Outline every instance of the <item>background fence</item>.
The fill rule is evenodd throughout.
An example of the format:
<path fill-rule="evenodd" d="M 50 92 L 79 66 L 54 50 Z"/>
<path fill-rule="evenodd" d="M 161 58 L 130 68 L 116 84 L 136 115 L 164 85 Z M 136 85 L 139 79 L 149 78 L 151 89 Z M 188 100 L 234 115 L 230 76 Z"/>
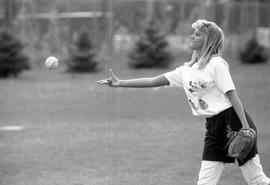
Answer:
<path fill-rule="evenodd" d="M 204 0 L 202 1 L 194 0 L 113 0 L 109 1 L 105 0 L 42 0 L 21 0 L 17 1 L 15 27 L 18 33 L 27 45 L 27 50 L 32 53 L 33 59 L 37 61 L 50 53 L 57 53 L 58 55 L 65 56 L 74 33 L 83 28 L 87 28 L 91 34 L 94 42 L 101 51 L 100 57 L 104 55 L 104 49 L 107 52 L 114 47 L 115 52 L 119 50 L 126 49 L 132 46 L 137 37 L 142 31 L 147 20 L 153 18 L 159 21 L 161 29 L 167 34 L 172 47 L 178 49 L 185 50 L 186 37 L 191 33 L 191 25 L 193 21 L 204 18 L 215 22 L 222 27 L 227 38 L 226 43 L 228 54 L 235 56 L 240 48 L 244 46 L 247 39 L 256 35 L 260 43 L 270 48 L 270 3 L 257 1 L 230 1 L 224 0 L 220 1 Z M 4 12 L 2 7 L 0 13 Z"/>

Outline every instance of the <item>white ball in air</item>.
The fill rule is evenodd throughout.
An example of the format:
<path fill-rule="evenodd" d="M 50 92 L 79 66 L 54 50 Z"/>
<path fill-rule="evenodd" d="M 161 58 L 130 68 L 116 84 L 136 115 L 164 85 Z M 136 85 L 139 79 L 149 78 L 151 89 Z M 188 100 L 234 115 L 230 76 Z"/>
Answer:
<path fill-rule="evenodd" d="M 58 66 L 59 61 L 58 60 L 56 57 L 52 56 L 48 57 L 45 61 L 45 64 L 47 68 L 51 70 L 57 68 Z"/>

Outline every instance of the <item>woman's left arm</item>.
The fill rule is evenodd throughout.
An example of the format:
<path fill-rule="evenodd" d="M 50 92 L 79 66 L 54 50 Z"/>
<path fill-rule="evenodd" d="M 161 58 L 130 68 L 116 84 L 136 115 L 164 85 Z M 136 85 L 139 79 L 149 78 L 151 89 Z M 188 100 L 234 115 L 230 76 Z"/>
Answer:
<path fill-rule="evenodd" d="M 231 90 L 227 92 L 226 93 L 226 94 L 230 101 L 241 122 L 244 129 L 248 129 L 249 127 L 246 117 L 243 106 L 235 90 Z"/>

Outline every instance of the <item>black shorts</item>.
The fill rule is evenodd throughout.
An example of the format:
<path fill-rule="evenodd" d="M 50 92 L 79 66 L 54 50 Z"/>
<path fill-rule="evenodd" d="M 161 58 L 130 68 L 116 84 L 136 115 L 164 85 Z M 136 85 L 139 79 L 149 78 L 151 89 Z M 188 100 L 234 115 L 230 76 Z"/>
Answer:
<path fill-rule="evenodd" d="M 231 107 L 212 117 L 206 119 L 206 132 L 205 136 L 203 153 L 202 160 L 214 161 L 218 161 L 226 163 L 235 163 L 235 158 L 229 157 L 228 154 L 228 147 L 225 147 L 230 139 L 230 135 L 234 132 L 238 131 L 242 128 L 242 124 L 233 107 Z M 246 158 L 242 161 L 238 160 L 239 167 L 245 163 L 249 160 L 253 158 L 258 152 L 257 143 L 257 139 L 256 137 L 254 146 Z M 245 112 L 248 124 L 252 128 L 257 132 L 256 128 L 252 120 L 246 111 Z"/>

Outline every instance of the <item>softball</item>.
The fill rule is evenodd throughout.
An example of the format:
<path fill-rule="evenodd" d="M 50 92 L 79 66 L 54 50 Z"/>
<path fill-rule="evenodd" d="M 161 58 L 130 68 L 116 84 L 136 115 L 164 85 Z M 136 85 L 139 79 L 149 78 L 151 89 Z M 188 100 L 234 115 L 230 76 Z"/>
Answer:
<path fill-rule="evenodd" d="M 57 68 L 58 66 L 59 61 L 58 60 L 56 57 L 52 56 L 48 57 L 45 61 L 45 64 L 47 68 L 51 70 Z"/>

